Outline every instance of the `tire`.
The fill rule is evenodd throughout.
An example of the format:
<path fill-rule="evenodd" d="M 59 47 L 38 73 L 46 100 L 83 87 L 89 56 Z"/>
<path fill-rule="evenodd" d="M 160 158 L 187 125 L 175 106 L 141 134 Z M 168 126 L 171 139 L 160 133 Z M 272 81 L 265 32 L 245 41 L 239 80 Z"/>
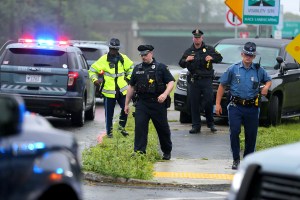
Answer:
<path fill-rule="evenodd" d="M 181 111 L 180 114 L 180 120 L 179 118 L 180 123 L 191 123 L 192 122 L 191 115 L 185 112 Z"/>
<path fill-rule="evenodd" d="M 96 99 L 94 96 L 93 101 L 91 107 L 92 108 L 88 108 L 90 109 L 86 111 L 85 116 L 87 120 L 94 120 L 95 116 L 96 106 Z"/>
<path fill-rule="evenodd" d="M 81 110 L 77 112 L 72 113 L 71 118 L 72 124 L 76 125 L 77 126 L 82 127 L 84 125 L 85 121 L 85 108 L 86 104 L 84 100 L 83 99 Z"/>
<path fill-rule="evenodd" d="M 276 125 L 280 124 L 281 118 L 281 113 L 279 104 L 279 100 L 277 96 L 273 96 L 271 99 L 269 107 L 269 111 L 268 124 L 272 125 L 273 126 L 278 126 Z"/>

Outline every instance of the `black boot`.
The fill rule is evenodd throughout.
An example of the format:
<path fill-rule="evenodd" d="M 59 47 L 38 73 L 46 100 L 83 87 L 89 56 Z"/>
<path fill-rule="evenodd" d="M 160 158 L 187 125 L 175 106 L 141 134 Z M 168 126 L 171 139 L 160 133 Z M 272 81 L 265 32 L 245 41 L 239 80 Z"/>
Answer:
<path fill-rule="evenodd" d="M 188 132 L 191 134 L 195 134 L 200 133 L 200 128 L 194 128 L 194 127 Z"/>

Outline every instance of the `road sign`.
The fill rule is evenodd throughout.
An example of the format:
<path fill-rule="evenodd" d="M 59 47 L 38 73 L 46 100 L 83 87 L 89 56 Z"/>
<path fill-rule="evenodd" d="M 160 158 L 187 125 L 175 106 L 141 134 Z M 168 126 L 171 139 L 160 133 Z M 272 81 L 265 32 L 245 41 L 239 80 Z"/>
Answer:
<path fill-rule="evenodd" d="M 245 0 L 243 8 L 243 16 L 242 20 L 244 24 L 250 24 L 273 25 L 277 25 L 279 22 L 280 4 L 280 0 Z"/>
<path fill-rule="evenodd" d="M 240 20 L 241 22 L 243 18 L 243 4 L 244 0 L 225 0 L 225 3 L 230 9 Z"/>
<path fill-rule="evenodd" d="M 282 34 L 282 37 L 285 38 L 291 38 L 297 36 L 299 33 L 300 35 L 300 22 L 296 21 L 285 21 L 284 23 L 283 21 L 283 26 L 281 30 Z M 273 26 L 273 36 L 276 30 L 277 32 L 278 28 L 277 26 Z"/>
<path fill-rule="evenodd" d="M 238 26 L 242 25 L 242 23 L 231 10 L 228 10 L 226 14 L 226 21 L 230 24 L 228 25 L 234 26 Z"/>
<path fill-rule="evenodd" d="M 298 36 L 291 41 L 286 47 L 286 51 L 299 63 L 300 63 L 300 55 L 299 57 L 300 53 L 300 34 L 298 34 Z"/>

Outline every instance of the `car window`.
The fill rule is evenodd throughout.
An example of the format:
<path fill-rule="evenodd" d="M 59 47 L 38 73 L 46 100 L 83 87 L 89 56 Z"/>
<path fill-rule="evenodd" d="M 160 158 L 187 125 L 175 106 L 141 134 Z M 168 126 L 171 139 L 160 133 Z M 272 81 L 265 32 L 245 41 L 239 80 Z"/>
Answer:
<path fill-rule="evenodd" d="M 288 53 L 286 53 L 286 58 L 285 59 L 287 63 L 297 63 L 293 57 Z M 298 62 L 298 64 L 299 64 L 299 63 Z"/>
<path fill-rule="evenodd" d="M 85 58 L 81 55 L 79 55 L 79 59 L 81 63 L 83 69 L 88 69 L 88 67 L 86 63 Z"/>
<path fill-rule="evenodd" d="M 14 48 L 10 48 L 6 52 L 2 62 L 3 65 L 27 66 L 47 67 L 60 68 L 64 67 L 67 63 L 67 57 L 65 52 L 63 51 L 54 50 L 42 49 L 34 49 Z"/>
<path fill-rule="evenodd" d="M 257 63 L 260 61 L 261 66 L 262 66 L 267 69 L 269 68 L 272 70 L 277 63 L 276 58 L 279 54 L 280 50 L 279 48 L 269 47 L 265 47 L 257 46 L 257 55 L 253 62 Z M 223 56 L 223 58 L 222 62 L 224 63 L 233 64 L 241 61 L 241 51 L 243 47 L 243 45 L 233 44 L 219 44 L 216 46 L 216 50 Z"/>
<path fill-rule="evenodd" d="M 74 52 L 70 52 L 68 53 L 69 57 L 68 55 L 69 59 L 68 57 L 69 63 L 69 68 L 72 69 L 79 69 L 79 64 L 76 58 L 76 54 Z"/>
<path fill-rule="evenodd" d="M 80 47 L 80 48 L 84 55 L 87 60 L 97 60 L 102 56 L 102 52 L 99 49 L 89 48 Z"/>

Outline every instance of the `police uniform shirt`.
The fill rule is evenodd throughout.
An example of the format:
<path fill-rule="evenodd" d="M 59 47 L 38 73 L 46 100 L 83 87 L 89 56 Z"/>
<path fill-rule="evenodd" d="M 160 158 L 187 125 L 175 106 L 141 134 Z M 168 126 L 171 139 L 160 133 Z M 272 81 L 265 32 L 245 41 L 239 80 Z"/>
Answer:
<path fill-rule="evenodd" d="M 141 63 L 142 65 L 142 69 L 138 69 L 140 68 L 138 66 L 141 64 L 136 65 L 134 69 L 130 80 L 129 83 L 132 86 L 136 86 L 138 77 L 140 73 L 145 73 L 145 69 L 146 70 L 150 68 L 154 68 L 152 67 L 155 66 L 157 71 L 156 72 L 156 80 L 160 79 L 164 84 L 168 84 L 171 81 L 175 81 L 174 77 L 172 75 L 169 70 L 167 66 L 161 63 L 157 63 L 154 58 L 153 61 L 153 62 L 149 64 L 145 63 Z"/>
<path fill-rule="evenodd" d="M 265 83 L 272 80 L 271 79 L 271 78 L 263 68 L 261 67 L 257 69 L 256 68 L 253 63 L 251 65 L 249 69 L 244 68 L 242 61 L 229 67 L 226 72 L 222 75 L 220 79 L 220 83 L 225 86 L 225 85 L 229 85 L 231 94 L 233 96 L 239 97 L 243 99 L 252 99 L 257 96 L 257 95 L 259 91 L 259 83 Z"/>

